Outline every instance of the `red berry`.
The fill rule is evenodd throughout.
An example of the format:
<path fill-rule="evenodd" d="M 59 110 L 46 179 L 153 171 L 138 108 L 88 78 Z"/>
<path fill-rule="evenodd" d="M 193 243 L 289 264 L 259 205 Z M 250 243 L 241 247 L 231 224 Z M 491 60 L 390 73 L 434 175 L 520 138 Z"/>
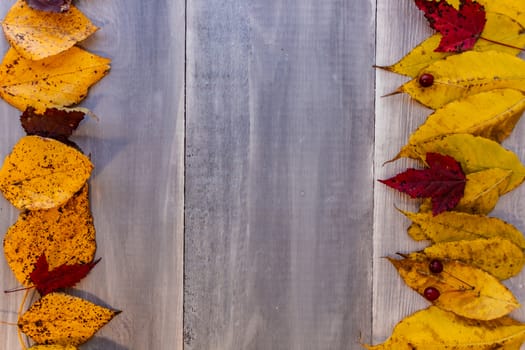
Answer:
<path fill-rule="evenodd" d="M 434 80 L 434 76 L 430 74 L 426 73 L 425 73 L 421 75 L 419 79 L 419 84 L 423 87 L 429 87 L 433 85 Z"/>
<path fill-rule="evenodd" d="M 439 290 L 433 287 L 427 287 L 424 291 L 423 295 L 426 299 L 430 301 L 434 301 L 440 297 L 440 293 Z"/>
<path fill-rule="evenodd" d="M 433 273 L 441 273 L 443 270 L 443 264 L 440 260 L 436 259 L 434 259 L 430 261 L 429 266 L 429 270 Z"/>

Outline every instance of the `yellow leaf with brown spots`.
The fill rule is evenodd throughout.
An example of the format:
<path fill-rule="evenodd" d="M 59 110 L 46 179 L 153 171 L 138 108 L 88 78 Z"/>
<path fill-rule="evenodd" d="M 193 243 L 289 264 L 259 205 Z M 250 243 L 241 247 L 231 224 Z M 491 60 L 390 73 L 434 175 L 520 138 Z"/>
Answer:
<path fill-rule="evenodd" d="M 73 47 L 55 56 L 36 61 L 32 61 L 21 56 L 15 49 L 11 48 L 6 54 L 0 66 L 0 96 L 12 105 L 20 110 L 25 111 L 27 107 L 34 107 L 37 113 L 43 113 L 48 108 L 59 108 L 75 105 L 87 96 L 88 89 L 106 75 L 110 68 L 110 60 L 88 52 L 77 47 Z"/>
<path fill-rule="evenodd" d="M 496 350 L 519 350 L 521 345 L 525 340 L 525 325 L 508 317 L 504 317 L 491 321 L 476 321 L 463 318 L 434 306 L 427 308 L 409 316 L 396 325 L 391 336 L 385 343 L 373 346 L 369 345 L 363 345 L 367 350 L 446 350 Z"/>
<path fill-rule="evenodd" d="M 92 337 L 96 332 L 113 318 L 119 311 L 112 310 L 92 303 L 80 298 L 60 293 L 50 293 L 38 300 L 22 315 L 18 318 L 18 325 L 21 331 L 37 343 L 42 345 L 53 344 L 68 346 L 76 346 L 84 343 Z"/>
<path fill-rule="evenodd" d="M 17 222 L 8 229 L 4 239 L 4 252 L 6 260 L 18 281 L 25 286 L 32 286 L 29 275 L 34 269 L 36 262 L 41 255 L 45 254 L 51 270 L 64 264 L 70 265 L 79 264 L 84 264 L 92 262 L 96 251 L 95 229 L 88 199 L 88 187 L 86 184 L 83 189 L 77 193 L 65 204 L 59 207 L 46 210 L 27 211 L 20 214 Z"/>
<path fill-rule="evenodd" d="M 27 136 L 20 139 L 11 152 L 6 158 L 0 172 L 0 190 L 8 200 L 17 208 L 31 210 L 52 208 L 63 204 L 84 186 L 91 173 L 93 166 L 89 159 L 79 151 L 56 140 L 34 136 Z"/>
<path fill-rule="evenodd" d="M 518 308 L 520 304 L 510 291 L 495 277 L 480 269 L 455 260 L 442 260 L 443 270 L 437 274 L 431 270 L 430 263 L 431 259 L 423 254 L 416 255 L 407 256 L 400 260 L 389 258 L 389 260 L 394 266 L 407 285 L 429 300 L 436 306 L 464 317 L 479 320 L 492 320 L 506 315 Z M 431 296 L 428 292 L 429 288 L 433 289 Z"/>
<path fill-rule="evenodd" d="M 85 39 L 95 32 L 98 28 L 90 22 L 91 21 L 72 5 L 68 11 L 62 13 L 50 12 L 35 10 L 28 6 L 25 0 L 18 0 L 9 11 L 2 23 L 3 30 L 9 43 L 25 58 L 33 60 L 38 60 L 58 54 L 72 47 L 77 43 Z"/>

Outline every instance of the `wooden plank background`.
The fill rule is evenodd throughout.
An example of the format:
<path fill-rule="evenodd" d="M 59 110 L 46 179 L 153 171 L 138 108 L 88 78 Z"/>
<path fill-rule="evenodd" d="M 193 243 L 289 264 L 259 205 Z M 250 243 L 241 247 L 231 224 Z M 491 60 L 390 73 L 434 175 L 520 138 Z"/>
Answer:
<path fill-rule="evenodd" d="M 375 182 L 413 165 L 405 160 L 382 165 L 392 158 L 430 111 L 400 95 L 382 98 L 406 80 L 393 74 L 374 70 L 371 66 L 392 64 L 431 32 L 411 1 L 365 0 L 214 0 L 158 0 L 153 4 L 139 0 L 78 1 L 79 8 L 102 29 L 81 45 L 113 60 L 111 73 L 93 88 L 83 105 L 93 110 L 101 120 L 86 120 L 75 138 L 97 166 L 91 182 L 92 206 L 97 232 L 99 264 L 73 293 L 125 310 L 81 349 L 98 350 L 162 349 L 215 350 L 309 350 L 360 349 L 359 341 L 379 343 L 387 338 L 396 322 L 427 304 L 405 286 L 383 257 L 420 248 L 405 233 L 408 223 L 393 207 L 415 209 L 417 204 Z M 523 188 L 504 196 L 493 214 L 525 230 Z M 4 157 L 22 134 L 16 110 L 0 102 L 3 126 L 0 130 L 0 157 Z M 15 321 L 21 294 L 0 297 L 0 320 Z M 525 160 L 524 127 L 520 124 L 505 145 Z M 0 232 L 16 221 L 17 212 L 0 197 Z M 0 342 L 5 349 L 19 349 L 15 327 L 0 327 Z M 0 259 L 0 277 L 4 289 L 17 285 L 4 259 Z M 523 276 L 507 281 L 510 288 L 524 302 Z M 4 16 L 14 0 L 0 3 L 0 13 Z M 7 51 L 7 43 L 1 40 L 0 52 Z M 520 310 L 514 315 L 524 321 L 525 314 Z"/>

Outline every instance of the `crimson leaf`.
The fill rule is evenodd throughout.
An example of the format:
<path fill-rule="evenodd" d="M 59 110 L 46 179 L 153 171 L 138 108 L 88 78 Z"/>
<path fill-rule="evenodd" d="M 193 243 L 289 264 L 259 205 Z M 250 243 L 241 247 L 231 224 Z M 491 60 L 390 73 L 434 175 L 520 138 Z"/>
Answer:
<path fill-rule="evenodd" d="M 72 134 L 84 117 L 84 112 L 73 110 L 68 111 L 54 108 L 49 108 L 42 114 L 36 113 L 34 107 L 28 107 L 23 113 L 20 118 L 22 126 L 28 135 L 36 135 L 55 139 L 68 144 L 68 139 Z"/>
<path fill-rule="evenodd" d="M 463 196 L 466 183 L 466 177 L 460 165 L 454 158 L 436 153 L 426 153 L 426 162 L 430 168 L 422 169 L 415 169 L 411 168 L 389 179 L 379 181 L 391 187 L 407 194 L 414 198 L 431 198 L 433 215 L 436 215 L 444 211 L 453 209 Z"/>
<path fill-rule="evenodd" d="M 49 266 L 45 254 L 42 254 L 35 264 L 35 268 L 30 274 L 30 278 L 33 283 L 40 294 L 43 296 L 59 289 L 72 287 L 85 277 L 100 260 L 100 258 L 92 262 L 85 264 L 78 264 L 70 265 L 64 264 L 49 271 Z"/>
<path fill-rule="evenodd" d="M 69 10 L 71 4 L 71 0 L 26 0 L 27 4 L 33 9 L 45 11 L 50 12 L 64 12 Z"/>
<path fill-rule="evenodd" d="M 483 5 L 471 0 L 460 0 L 460 5 L 458 10 L 444 0 L 435 1 L 429 0 L 415 0 L 416 6 L 423 11 L 431 27 L 443 35 L 440 44 L 435 50 L 437 52 L 462 52 L 472 49 L 476 42 L 480 37 L 486 22 L 486 13 Z"/>

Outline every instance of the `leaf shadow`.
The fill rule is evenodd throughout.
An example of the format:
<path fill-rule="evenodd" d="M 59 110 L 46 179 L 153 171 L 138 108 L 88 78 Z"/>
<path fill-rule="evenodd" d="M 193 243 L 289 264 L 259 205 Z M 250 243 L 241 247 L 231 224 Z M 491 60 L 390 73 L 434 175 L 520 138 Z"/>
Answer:
<path fill-rule="evenodd" d="M 130 350 L 130 348 L 105 337 L 99 337 L 95 336 L 86 343 L 78 349 L 85 350 Z"/>

